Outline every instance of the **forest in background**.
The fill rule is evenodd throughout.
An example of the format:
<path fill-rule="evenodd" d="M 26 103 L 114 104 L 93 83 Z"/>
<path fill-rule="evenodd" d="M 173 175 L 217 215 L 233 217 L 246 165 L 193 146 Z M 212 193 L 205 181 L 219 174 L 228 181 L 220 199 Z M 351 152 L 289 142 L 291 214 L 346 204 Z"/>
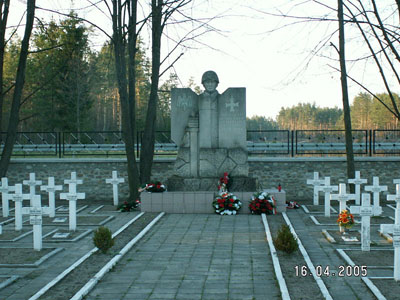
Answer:
<path fill-rule="evenodd" d="M 66 18 L 58 23 L 53 21 L 49 24 L 37 26 L 31 39 L 31 54 L 28 58 L 26 79 L 18 131 L 106 131 L 121 130 L 121 115 L 112 46 L 105 44 L 98 52 L 90 47 L 90 39 L 91 29 L 75 18 Z M 289 108 L 282 107 L 275 120 L 261 116 L 255 116 L 247 119 L 247 129 L 252 130 L 270 130 L 283 129 L 287 130 L 322 129 L 344 129 L 342 108 L 322 108 L 313 103 L 301 103 Z M 353 129 L 398 129 L 398 120 L 380 103 L 366 93 L 361 93 L 352 100 L 351 113 Z M 139 43 L 136 59 L 137 130 L 143 130 L 150 90 L 151 65 L 143 44 Z M 200 87 L 191 80 L 183 86 L 176 75 L 172 74 L 159 88 L 156 130 L 170 130 L 170 90 L 174 87 L 189 87 L 200 93 Z M 4 71 L 5 95 L 4 115 L 2 119 L 1 130 L 7 128 L 8 114 L 10 107 L 14 76 L 17 66 L 17 60 L 20 42 L 17 36 L 6 44 Z M 376 95 L 391 107 L 391 102 L 388 94 Z M 395 94 L 396 103 L 400 97 Z"/>

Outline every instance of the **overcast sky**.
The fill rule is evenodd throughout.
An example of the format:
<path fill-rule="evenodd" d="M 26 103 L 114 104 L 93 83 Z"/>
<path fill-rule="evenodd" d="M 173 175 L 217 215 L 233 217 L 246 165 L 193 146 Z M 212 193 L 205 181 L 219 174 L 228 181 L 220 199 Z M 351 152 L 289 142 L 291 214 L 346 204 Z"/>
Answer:
<path fill-rule="evenodd" d="M 337 35 L 326 41 L 318 55 L 311 55 L 322 38 L 327 36 L 337 28 L 337 22 L 298 22 L 299 20 L 269 15 L 285 13 L 300 16 L 320 16 L 335 17 L 335 13 L 311 1 L 285 0 L 266 1 L 262 0 L 196 0 L 190 8 L 195 17 L 223 16 L 211 22 L 221 33 L 210 33 L 201 37 L 198 43 L 189 43 L 190 48 L 179 50 L 184 54 L 171 71 L 176 72 L 182 83 L 186 84 L 191 76 L 200 86 L 201 75 L 208 70 L 216 71 L 220 80 L 219 93 L 230 87 L 247 87 L 247 117 L 257 115 L 275 118 L 282 107 L 290 107 L 302 102 L 316 103 L 317 107 L 342 107 L 340 75 L 328 65 L 338 67 L 337 54 L 329 42 L 338 45 Z M 384 92 L 376 68 L 366 63 L 348 64 L 349 72 L 356 76 L 374 92 Z M 38 6 L 56 9 L 82 8 L 90 3 L 86 0 L 37 0 Z M 79 15 L 86 17 L 95 23 L 100 23 L 111 34 L 111 21 L 93 8 L 78 10 Z M 24 0 L 13 0 L 11 10 L 16 15 L 18 9 L 24 8 Z M 353 56 L 359 52 L 357 43 L 348 44 L 348 57 Z M 350 100 L 362 90 L 349 81 Z M 165 52 L 174 46 L 173 42 L 164 39 L 162 47 Z M 92 42 L 98 46 L 107 38 L 101 33 Z M 51 18 L 49 13 L 37 11 L 38 17 Z M 334 7 L 338 4 L 336 0 L 328 0 L 323 2 Z M 171 36 L 179 33 L 172 27 L 166 32 Z M 144 43 L 149 43 L 149 34 L 143 34 Z M 353 39 L 358 33 L 349 32 L 348 37 Z M 167 79 L 168 73 L 162 79 Z M 287 25 L 296 22 L 296 25 Z"/>

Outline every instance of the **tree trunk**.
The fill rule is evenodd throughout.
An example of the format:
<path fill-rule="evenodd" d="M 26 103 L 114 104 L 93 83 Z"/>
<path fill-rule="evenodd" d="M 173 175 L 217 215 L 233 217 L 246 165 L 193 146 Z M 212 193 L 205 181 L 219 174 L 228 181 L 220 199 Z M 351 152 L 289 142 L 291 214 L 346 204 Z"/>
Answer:
<path fill-rule="evenodd" d="M 147 112 L 144 132 L 141 146 L 140 161 L 140 177 L 142 184 L 150 181 L 154 153 L 155 131 L 156 116 L 158 97 L 159 73 L 160 69 L 160 60 L 161 38 L 163 29 L 162 20 L 162 16 L 163 0 L 152 0 L 152 63 L 151 86 Z"/>
<path fill-rule="evenodd" d="M 347 80 L 347 75 L 345 57 L 345 46 L 344 25 L 343 4 L 343 0 L 338 0 L 338 8 L 339 30 L 339 50 L 340 62 L 341 76 L 342 96 L 344 117 L 345 133 L 346 147 L 347 169 L 347 174 L 348 178 L 354 178 L 355 176 L 354 154 L 353 150 L 353 146 L 352 131 L 350 111 L 349 102 Z M 351 185 L 350 188 L 351 192 L 354 192 L 354 185 Z"/>
<path fill-rule="evenodd" d="M 122 128 L 127 158 L 128 170 L 127 168 L 129 190 L 130 192 L 129 201 L 135 201 L 138 197 L 139 178 L 137 165 L 134 150 L 134 140 L 133 140 L 135 124 L 131 121 L 131 110 L 129 102 L 127 89 L 128 87 L 127 76 L 126 72 L 127 68 L 125 54 L 125 39 L 123 35 L 122 8 L 120 0 L 113 0 L 113 41 L 116 64 L 116 69 L 122 116 Z M 136 1 L 132 1 L 135 6 L 136 6 Z M 134 67 L 130 65 L 129 68 Z"/>
<path fill-rule="evenodd" d="M 27 12 L 25 30 L 23 39 L 21 45 L 21 49 L 17 71 L 13 97 L 8 127 L 6 140 L 4 148 L 2 154 L 0 162 L 0 176 L 2 177 L 6 176 L 7 171 L 16 137 L 19 120 L 19 113 L 22 94 L 25 79 L 25 75 L 26 65 L 29 47 L 29 42 L 33 26 L 35 9 L 35 0 L 27 0 Z"/>
<path fill-rule="evenodd" d="M 4 63 L 5 45 L 5 35 L 8 16 L 9 10 L 9 4 L 10 0 L 0 0 L 0 14 L 1 12 L 0 19 L 0 133 L 3 131 L 3 108 L 4 102 L 3 87 L 3 74 L 4 72 L 3 67 Z M 1 142 L 2 137 L 0 134 L 0 142 Z"/>

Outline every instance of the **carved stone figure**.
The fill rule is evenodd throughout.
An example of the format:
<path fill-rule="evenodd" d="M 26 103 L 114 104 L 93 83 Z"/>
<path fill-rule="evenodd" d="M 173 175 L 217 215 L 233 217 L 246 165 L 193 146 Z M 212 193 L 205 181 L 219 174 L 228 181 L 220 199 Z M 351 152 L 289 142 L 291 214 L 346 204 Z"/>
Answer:
<path fill-rule="evenodd" d="M 175 175 L 183 177 L 197 178 L 220 177 L 225 171 L 234 176 L 248 176 L 248 170 L 246 140 L 246 93 L 245 88 L 230 88 L 220 95 L 217 90 L 219 79 L 215 71 L 206 71 L 202 77 L 202 83 L 205 90 L 202 94 L 198 95 L 188 88 L 177 88 L 171 91 L 171 133 L 172 139 L 179 147 L 177 159 L 175 163 Z"/>

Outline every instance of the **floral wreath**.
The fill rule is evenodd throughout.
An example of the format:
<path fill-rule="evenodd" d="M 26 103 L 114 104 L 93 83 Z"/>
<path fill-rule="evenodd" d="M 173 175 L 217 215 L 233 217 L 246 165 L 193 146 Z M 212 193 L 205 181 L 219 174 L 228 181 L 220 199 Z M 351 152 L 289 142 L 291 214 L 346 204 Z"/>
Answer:
<path fill-rule="evenodd" d="M 242 202 L 234 195 L 231 193 L 224 192 L 222 193 L 216 197 L 212 204 L 214 208 L 216 213 L 222 215 L 236 215 L 242 206 Z"/>
<path fill-rule="evenodd" d="M 160 193 L 166 191 L 166 186 L 159 181 L 154 182 L 156 183 L 151 183 L 142 185 L 138 190 L 140 192 L 146 191 L 152 193 Z"/>
<path fill-rule="evenodd" d="M 341 211 L 338 217 L 337 222 L 339 225 L 340 226 L 350 229 L 354 224 L 354 218 L 352 214 L 348 212 L 349 211 L 345 209 Z"/>
<path fill-rule="evenodd" d="M 273 196 L 265 192 L 256 192 L 252 197 L 252 199 L 249 204 L 249 208 L 252 214 L 260 214 L 264 213 L 269 214 L 276 214 L 276 204 L 275 200 Z"/>
<path fill-rule="evenodd" d="M 137 201 L 132 202 L 124 201 L 124 203 L 118 206 L 118 210 L 122 212 L 128 212 L 132 211 L 140 205 L 141 203 L 139 199 L 135 200 Z"/>

